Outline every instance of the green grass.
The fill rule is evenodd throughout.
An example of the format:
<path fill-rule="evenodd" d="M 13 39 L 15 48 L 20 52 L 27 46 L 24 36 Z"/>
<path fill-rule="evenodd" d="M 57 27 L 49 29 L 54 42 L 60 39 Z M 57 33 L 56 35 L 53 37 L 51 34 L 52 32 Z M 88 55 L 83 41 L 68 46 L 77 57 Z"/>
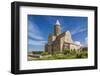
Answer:
<path fill-rule="evenodd" d="M 28 56 L 28 60 L 51 60 L 64 59 L 79 59 L 88 58 L 88 51 L 87 50 L 83 51 L 76 51 L 78 52 L 66 50 L 62 53 L 60 53 L 48 54 L 47 52 L 43 52 L 41 53 L 42 57 L 40 58 L 36 58 Z"/>

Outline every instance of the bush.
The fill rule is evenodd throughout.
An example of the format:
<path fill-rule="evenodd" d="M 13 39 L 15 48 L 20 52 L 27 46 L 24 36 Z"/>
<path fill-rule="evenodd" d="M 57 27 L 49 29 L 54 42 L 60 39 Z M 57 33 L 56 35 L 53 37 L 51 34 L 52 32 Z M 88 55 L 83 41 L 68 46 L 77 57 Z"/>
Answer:
<path fill-rule="evenodd" d="M 48 55 L 48 52 L 42 52 L 41 55 Z"/>
<path fill-rule="evenodd" d="M 87 58 L 88 56 L 88 52 L 86 51 L 82 51 L 76 54 L 76 58 Z"/>
<path fill-rule="evenodd" d="M 77 53 L 79 54 L 76 54 L 76 58 L 82 58 L 82 54 L 81 53 Z"/>
<path fill-rule="evenodd" d="M 70 50 L 68 49 L 64 49 L 63 52 L 64 55 L 70 54 Z"/>
<path fill-rule="evenodd" d="M 76 50 L 71 50 L 70 54 L 73 55 L 77 54 L 76 53 Z"/>
<path fill-rule="evenodd" d="M 41 51 L 33 51 L 32 54 L 41 54 L 43 52 Z"/>

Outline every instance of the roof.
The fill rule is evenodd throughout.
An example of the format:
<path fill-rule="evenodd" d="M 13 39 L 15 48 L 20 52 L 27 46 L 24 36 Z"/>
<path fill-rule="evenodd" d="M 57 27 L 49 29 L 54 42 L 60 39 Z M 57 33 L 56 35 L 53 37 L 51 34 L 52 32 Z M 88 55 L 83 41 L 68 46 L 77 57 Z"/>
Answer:
<path fill-rule="evenodd" d="M 64 42 L 66 44 L 70 44 L 78 46 L 81 46 L 74 43 Z"/>
<path fill-rule="evenodd" d="M 63 37 L 63 35 L 64 37 L 66 33 L 67 33 L 71 35 L 70 31 L 66 31 L 68 32 L 64 32 L 57 36 L 59 38 Z"/>
<path fill-rule="evenodd" d="M 60 25 L 60 23 L 58 19 L 56 22 L 56 25 Z"/>

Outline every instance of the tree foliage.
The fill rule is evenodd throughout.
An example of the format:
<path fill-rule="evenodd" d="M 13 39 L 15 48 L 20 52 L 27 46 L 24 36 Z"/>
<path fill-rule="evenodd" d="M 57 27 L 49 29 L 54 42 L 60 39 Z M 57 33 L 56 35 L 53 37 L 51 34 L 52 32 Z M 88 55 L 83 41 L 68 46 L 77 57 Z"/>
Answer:
<path fill-rule="evenodd" d="M 70 54 L 70 50 L 68 49 L 64 49 L 63 52 L 64 55 Z"/>
<path fill-rule="evenodd" d="M 41 55 L 48 55 L 50 53 L 46 52 L 42 52 Z"/>

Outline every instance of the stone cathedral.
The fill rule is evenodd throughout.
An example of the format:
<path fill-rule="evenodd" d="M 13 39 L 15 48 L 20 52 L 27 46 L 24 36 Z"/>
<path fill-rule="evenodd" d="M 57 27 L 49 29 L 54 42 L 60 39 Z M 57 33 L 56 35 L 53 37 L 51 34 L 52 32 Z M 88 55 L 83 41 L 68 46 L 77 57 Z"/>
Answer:
<path fill-rule="evenodd" d="M 68 49 L 73 50 L 73 49 L 78 50 L 80 49 L 80 45 L 75 44 L 73 40 L 72 41 L 72 37 L 70 31 L 62 32 L 61 31 L 61 25 L 59 21 L 57 20 L 55 25 L 54 28 L 54 33 L 51 35 L 49 35 L 48 40 L 48 42 L 45 46 L 45 51 L 49 53 L 59 52 L 63 52 L 64 49 Z"/>

